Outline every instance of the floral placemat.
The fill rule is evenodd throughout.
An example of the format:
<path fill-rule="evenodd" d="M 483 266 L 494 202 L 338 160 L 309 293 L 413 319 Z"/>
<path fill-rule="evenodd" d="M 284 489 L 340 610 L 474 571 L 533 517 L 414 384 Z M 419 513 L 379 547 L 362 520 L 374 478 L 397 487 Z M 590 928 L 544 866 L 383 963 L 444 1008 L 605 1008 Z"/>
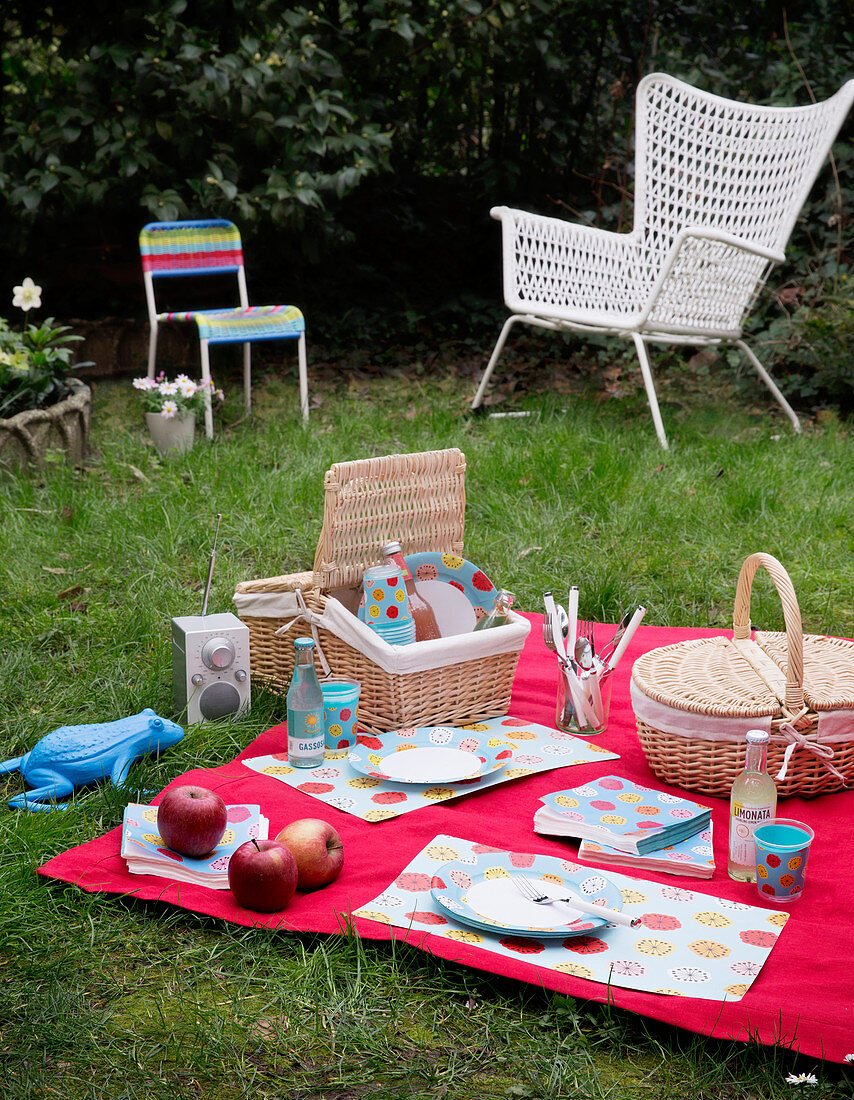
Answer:
<path fill-rule="evenodd" d="M 362 774 L 348 764 L 349 750 L 327 751 L 323 765 L 313 769 L 293 768 L 287 763 L 287 752 L 245 759 L 241 762 L 254 771 L 271 776 L 325 803 L 370 822 L 377 822 L 527 775 L 565 766 L 620 758 L 618 754 L 595 744 L 540 724 L 509 717 L 498 717 L 458 727 L 433 727 L 439 734 L 446 729 L 455 734 L 464 729 L 491 748 L 504 747 L 512 757 L 500 771 L 474 779 L 428 786 L 390 781 Z M 403 745 L 414 733 L 415 729 L 401 729 L 384 735 L 382 741 L 365 733 L 358 736 L 358 743 L 369 748 L 388 747 L 397 737 Z"/>
<path fill-rule="evenodd" d="M 595 933 L 542 941 L 528 936 L 494 934 L 456 922 L 431 898 L 431 888 L 445 885 L 436 872 L 451 860 L 483 867 L 484 856 L 505 850 L 446 835 L 438 835 L 411 861 L 380 895 L 354 911 L 354 916 L 402 928 L 414 928 L 505 956 L 527 956 L 530 961 L 546 968 L 614 986 L 676 996 L 737 1002 L 746 994 L 774 946 L 790 914 L 736 902 L 682 888 L 634 879 L 609 870 L 605 873 L 567 860 L 562 862 L 568 873 L 587 872 L 591 881 L 585 881 L 584 892 L 593 893 L 596 879 L 607 878 L 622 892 L 624 912 L 643 919 L 639 927 L 606 926 Z M 522 870 L 526 865 L 523 852 L 510 857 Z M 509 873 L 496 862 L 495 875 Z"/>

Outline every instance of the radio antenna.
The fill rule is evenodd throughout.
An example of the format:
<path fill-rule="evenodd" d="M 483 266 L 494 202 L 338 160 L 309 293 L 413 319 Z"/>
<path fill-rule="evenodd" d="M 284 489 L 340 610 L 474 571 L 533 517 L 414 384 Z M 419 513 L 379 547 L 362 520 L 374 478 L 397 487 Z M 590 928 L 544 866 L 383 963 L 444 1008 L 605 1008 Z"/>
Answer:
<path fill-rule="evenodd" d="M 222 514 L 217 514 L 217 520 L 213 545 L 210 557 L 209 566 L 201 614 L 203 618 L 207 613 L 207 609 L 216 554 L 216 548 L 218 535 Z"/>

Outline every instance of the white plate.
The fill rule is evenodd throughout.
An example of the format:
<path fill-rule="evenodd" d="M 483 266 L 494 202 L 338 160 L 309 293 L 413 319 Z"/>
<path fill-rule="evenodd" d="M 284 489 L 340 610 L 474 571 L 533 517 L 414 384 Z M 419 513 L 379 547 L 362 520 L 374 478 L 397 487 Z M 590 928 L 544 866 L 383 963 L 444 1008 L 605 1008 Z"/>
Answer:
<path fill-rule="evenodd" d="M 432 607 L 442 638 L 473 631 L 477 621 L 476 613 L 468 597 L 461 590 L 450 584 L 440 580 L 416 581 L 416 589 Z"/>
<path fill-rule="evenodd" d="M 434 879 L 442 883 L 431 890 L 432 898 L 444 911 L 463 923 L 496 933 L 526 935 L 536 938 L 550 938 L 582 935 L 608 926 L 607 918 L 585 913 L 566 903 L 538 904 L 527 899 L 512 881 L 512 874 L 522 873 L 542 893 L 555 898 L 568 895 L 567 887 L 571 887 L 592 902 L 600 901 L 614 910 L 622 910 L 622 895 L 614 883 L 604 874 L 555 857 L 495 851 L 481 854 L 473 861 L 457 860 L 442 866 L 436 871 Z"/>
<path fill-rule="evenodd" d="M 384 735 L 384 744 L 376 749 L 359 743 L 349 754 L 348 761 L 355 770 L 369 776 L 398 783 L 429 784 L 459 782 L 481 778 L 503 767 L 512 757 L 512 750 L 504 743 L 490 746 L 473 732 L 451 727 L 424 727 L 418 729 Z"/>

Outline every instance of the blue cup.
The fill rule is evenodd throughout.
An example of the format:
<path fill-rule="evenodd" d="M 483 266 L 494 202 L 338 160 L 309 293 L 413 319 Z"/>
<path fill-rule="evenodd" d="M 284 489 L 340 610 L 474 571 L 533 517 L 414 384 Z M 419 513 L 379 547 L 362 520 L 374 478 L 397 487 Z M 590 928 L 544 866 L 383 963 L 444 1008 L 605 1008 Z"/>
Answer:
<path fill-rule="evenodd" d="M 796 820 L 779 818 L 760 826 L 754 832 L 756 853 L 757 891 L 763 900 L 779 904 L 789 904 L 802 896 L 805 872 L 810 845 L 814 837 L 814 832 L 810 826 Z"/>
<path fill-rule="evenodd" d="M 343 679 L 322 680 L 321 688 L 323 696 L 326 722 L 326 749 L 333 750 L 351 748 L 356 742 L 356 730 L 360 685 L 358 681 Z"/>

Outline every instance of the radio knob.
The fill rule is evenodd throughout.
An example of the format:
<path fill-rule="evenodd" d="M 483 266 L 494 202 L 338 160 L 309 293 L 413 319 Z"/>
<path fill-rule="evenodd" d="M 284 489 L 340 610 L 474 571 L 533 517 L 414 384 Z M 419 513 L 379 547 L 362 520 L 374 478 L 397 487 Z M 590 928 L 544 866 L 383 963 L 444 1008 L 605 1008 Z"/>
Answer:
<path fill-rule="evenodd" d="M 246 671 L 241 669 L 234 672 L 234 676 L 236 681 L 240 683 L 244 683 L 247 679 L 247 675 Z"/>
<path fill-rule="evenodd" d="M 222 670 L 228 668 L 235 658 L 235 649 L 233 644 L 228 638 L 217 636 L 205 642 L 201 651 L 201 657 L 204 664 L 208 667 L 215 670 Z"/>

